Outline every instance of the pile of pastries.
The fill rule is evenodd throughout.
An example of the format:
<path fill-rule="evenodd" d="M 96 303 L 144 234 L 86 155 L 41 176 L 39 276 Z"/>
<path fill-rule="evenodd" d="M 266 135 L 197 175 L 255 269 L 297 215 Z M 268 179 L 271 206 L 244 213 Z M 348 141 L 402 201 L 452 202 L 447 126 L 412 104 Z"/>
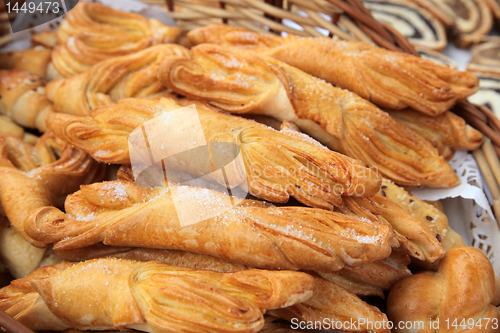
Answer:
<path fill-rule="evenodd" d="M 421 201 L 409 192 L 415 185 L 450 189 L 460 181 L 448 163 L 455 149 L 472 150 L 480 146 L 484 136 L 448 109 L 478 91 L 478 78 L 431 61 L 361 43 L 320 38 L 282 37 L 260 34 L 224 25 L 211 25 L 188 32 L 136 14 L 118 11 L 100 4 L 81 2 L 67 15 L 56 31 L 32 35 L 33 48 L 0 54 L 0 93 L 0 255 L 3 269 L 16 278 L 0 290 L 0 309 L 33 330 L 62 331 L 66 330 L 172 332 L 285 332 L 311 328 L 352 332 L 438 332 L 498 332 L 500 285 L 488 257 L 479 250 L 465 245 L 463 239 L 451 228 L 439 202 Z M 129 135 L 150 120 L 194 104 L 207 143 L 231 143 L 239 148 L 248 195 L 234 206 L 200 222 L 183 227 L 175 207 L 173 192 L 191 204 L 228 202 L 228 194 L 206 187 L 189 186 L 183 183 L 152 187 L 141 187 L 131 165 Z M 199 161 L 166 165 L 173 173 L 198 178 L 206 166 Z M 409 321 L 425 325 L 420 328 L 401 324 Z M 189 129 L 179 140 L 191 140 Z"/>
<path fill-rule="evenodd" d="M 500 117 L 500 59 L 499 55 L 500 45 L 500 40 L 496 31 L 500 23 L 500 2 L 495 0 L 363 0 L 364 5 L 370 10 L 374 17 L 385 24 L 390 25 L 406 37 L 419 53 L 424 57 L 454 67 L 458 66 L 455 62 L 441 53 L 450 40 L 458 47 L 470 50 L 472 55 L 466 70 L 476 75 L 481 82 L 479 92 L 468 98 L 470 102 L 487 107 Z M 472 115 L 486 122 L 485 117 L 477 113 Z M 497 153 L 500 152 L 500 147 L 496 144 Z M 492 125 L 495 132 L 498 126 Z"/>

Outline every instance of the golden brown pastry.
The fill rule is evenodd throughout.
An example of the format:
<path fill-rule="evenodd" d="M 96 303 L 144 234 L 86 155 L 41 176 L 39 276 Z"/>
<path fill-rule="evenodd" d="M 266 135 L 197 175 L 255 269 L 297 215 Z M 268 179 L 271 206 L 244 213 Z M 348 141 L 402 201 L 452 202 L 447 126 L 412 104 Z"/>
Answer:
<path fill-rule="evenodd" d="M 305 38 L 290 36 L 285 38 L 269 35 L 263 35 L 243 29 L 220 25 L 212 25 L 190 31 L 188 37 L 194 44 L 213 43 L 251 48 L 259 55 L 268 55 L 342 88 L 347 89 L 382 107 L 392 109 L 401 109 L 409 107 L 430 115 L 435 115 L 445 112 L 458 101 L 466 98 L 478 90 L 479 83 L 475 77 L 465 72 L 460 72 L 424 59 L 402 53 L 390 51 L 364 43 L 342 41 L 329 38 Z"/>
<path fill-rule="evenodd" d="M 45 30 L 40 32 L 32 34 L 31 37 L 31 44 L 34 46 L 43 46 L 43 47 L 51 49 L 55 47 L 58 43 L 57 34 L 55 31 L 51 30 Z"/>
<path fill-rule="evenodd" d="M 184 30 L 180 28 L 167 26 L 155 19 L 149 19 L 137 14 L 116 10 L 101 4 L 86 2 L 81 2 L 66 15 L 57 31 L 57 38 L 59 43 L 54 49 L 52 53 L 51 71 L 50 75 L 53 79 L 58 76 L 69 77 L 83 72 L 93 65 L 101 61 L 115 57 L 134 53 L 145 49 L 153 45 L 177 42 Z"/>
<path fill-rule="evenodd" d="M 335 273 L 317 272 L 321 277 L 342 287 L 357 295 L 385 297 L 383 292 L 389 290 L 399 281 L 411 275 L 411 273 L 407 266 L 410 262 L 409 256 L 399 249 L 394 249 L 388 258 L 370 263 L 357 267 L 346 266 L 341 270 Z"/>
<path fill-rule="evenodd" d="M 37 46 L 32 48 L 20 51 L 13 51 L 0 54 L 0 69 L 20 69 L 25 70 L 40 77 L 45 79 L 47 67 L 51 59 L 51 50 L 41 46 Z"/>
<path fill-rule="evenodd" d="M 367 324 L 357 321 L 361 318 L 376 322 L 388 321 L 386 317 L 378 308 L 368 305 L 346 289 L 318 277 L 315 277 L 317 287 L 313 297 L 298 304 L 272 313 L 279 317 L 285 319 L 295 318 L 299 321 L 330 321 L 353 322 L 357 324 L 344 326 L 346 332 L 363 332 L 368 328 Z M 109 256 L 131 260 L 146 261 L 158 261 L 166 264 L 197 269 L 205 269 L 220 272 L 235 272 L 250 269 L 246 266 L 226 261 L 215 257 L 182 251 L 140 248 L 132 249 L 124 249 L 114 248 L 115 253 L 110 253 Z M 72 259 L 83 260 L 87 257 L 89 253 L 78 253 L 79 250 L 55 252 L 70 255 Z M 374 330 L 374 332 L 387 332 L 383 328 Z M 342 271 L 346 270 L 347 266 Z"/>
<path fill-rule="evenodd" d="M 380 185 L 380 179 L 377 173 L 365 167 L 358 161 L 328 150 L 309 138 L 309 142 L 305 142 L 252 121 L 245 119 L 217 112 L 201 103 L 197 103 L 197 113 L 207 142 L 227 142 L 236 144 L 240 149 L 245 169 L 249 193 L 260 198 L 274 202 L 287 202 L 290 196 L 309 206 L 331 209 L 334 206 L 343 204 L 341 195 L 369 196 L 378 192 Z M 92 117 L 78 117 L 58 113 L 50 116 L 47 123 L 58 137 L 90 154 L 99 161 L 108 163 L 129 164 L 129 149 L 127 137 L 136 128 L 148 120 L 180 107 L 173 99 L 154 100 L 142 99 L 125 99 L 112 106 L 99 108 L 92 111 Z M 195 165 L 190 168 L 175 165 L 171 168 L 187 173 L 196 175 L 200 172 Z M 194 104 L 188 100 L 180 100 L 179 103 Z M 190 138 L 192 133 L 186 132 L 186 138 Z"/>
<path fill-rule="evenodd" d="M 433 205 L 422 200 L 412 195 L 404 189 L 385 179 L 384 178 L 380 193 L 399 205 L 404 211 L 420 220 L 434 233 L 437 240 L 442 243 L 446 251 L 447 251 L 454 247 L 464 246 L 464 240 L 450 228 L 447 217 L 443 212 Z"/>
<path fill-rule="evenodd" d="M 439 154 L 449 161 L 453 156 L 454 150 L 473 150 L 479 148 L 483 141 L 483 134 L 466 123 L 462 118 L 450 111 L 444 113 L 437 116 L 428 116 L 413 110 L 398 110 L 396 111 L 388 111 L 389 114 L 409 128 L 419 133 L 432 143 L 433 146 L 437 148 Z"/>
<path fill-rule="evenodd" d="M 301 269 L 331 272 L 339 270 L 346 265 L 356 266 L 388 257 L 394 244 L 392 228 L 386 223 L 325 210 L 302 207 L 274 207 L 259 201 L 246 200 L 232 208 L 222 205 L 230 200 L 227 195 L 212 190 L 193 187 L 171 185 L 168 189 L 162 188 L 146 190 L 129 181 L 114 181 L 81 186 L 81 190 L 66 198 L 65 213 L 54 207 L 45 207 L 32 214 L 24 226 L 28 235 L 41 242 L 54 244 L 54 250 L 68 250 L 82 248 L 101 242 L 111 246 L 140 247 L 181 250 L 210 255 L 248 266 L 269 269 Z M 221 212 L 217 215 L 204 216 L 201 222 L 183 226 L 176 200 L 192 205 L 200 201 L 210 204 L 194 215 L 216 209 Z"/>
<path fill-rule="evenodd" d="M 489 0 L 449 0 L 445 1 L 439 0 L 409 0 L 426 9 L 445 24 L 447 26 L 451 36 L 457 46 L 462 48 L 466 48 L 480 40 L 482 36 L 487 34 L 491 29 L 493 22 L 493 16 L 488 3 Z"/>
<path fill-rule="evenodd" d="M 0 216 L 0 258 L 10 273 L 15 278 L 21 278 L 38 268 L 45 254 L 46 250 L 45 248 L 39 248 L 34 246 L 23 238 L 10 224 L 7 218 L 1 215 Z"/>
<path fill-rule="evenodd" d="M 419 199 L 408 192 L 404 189 L 385 179 L 384 178 L 380 193 L 395 203 L 407 213 L 416 218 L 423 223 L 431 234 L 434 234 L 438 242 L 440 242 L 445 252 L 455 247 L 465 246 L 464 239 L 450 227 L 446 215 L 434 205 Z M 416 260 L 414 263 L 416 267 L 428 270 L 436 270 L 439 262 L 437 259 L 434 263 Z"/>
<path fill-rule="evenodd" d="M 268 310 L 289 306 L 308 299 L 313 296 L 316 281 L 309 275 L 299 272 L 250 270 L 232 273 L 224 273 L 202 270 L 195 270 L 153 262 L 144 263 L 119 259 L 97 259 L 74 265 L 66 262 L 40 269 L 0 290 L 0 308 L 13 317 L 33 330 L 62 330 L 69 328 L 84 330 L 100 330 L 129 328 L 151 332 L 257 332 L 264 324 L 263 314 Z"/>
<path fill-rule="evenodd" d="M 395 323 L 402 321 L 415 322 L 419 321 L 423 322 L 423 327 L 417 328 L 395 329 L 394 332 L 434 332 L 438 333 L 445 332 L 453 333 L 458 332 L 470 333 L 481 332 L 498 332 L 500 313 L 499 309 L 490 304 L 495 291 L 495 275 L 490 261 L 480 250 L 470 247 L 458 247 L 447 252 L 439 264 L 437 272 L 425 272 L 416 274 L 403 280 L 394 286 L 390 292 L 388 299 L 387 308 L 389 319 Z M 465 325 L 461 327 L 462 320 Z"/>
<path fill-rule="evenodd" d="M 444 254 L 444 248 L 437 238 L 435 233 L 428 226 L 418 219 L 409 214 L 396 203 L 380 193 L 371 198 L 376 207 L 381 211 L 381 215 L 387 220 L 394 229 L 397 234 L 403 235 L 406 239 L 401 241 L 401 248 L 405 250 L 407 254 L 414 258 L 431 263 L 441 258 Z"/>
<path fill-rule="evenodd" d="M 262 114 L 274 117 L 281 121 L 287 120 L 295 123 L 304 131 L 335 150 L 360 160 L 371 166 L 377 167 L 382 175 L 402 185 L 418 185 L 423 184 L 435 187 L 452 187 L 460 182 L 451 168 L 426 139 L 395 120 L 372 104 L 353 93 L 336 88 L 325 82 L 275 59 L 216 45 L 200 45 L 190 50 L 193 59 L 178 57 L 167 57 L 162 64 L 158 74 L 161 81 L 172 90 L 190 98 L 201 99 L 225 111 L 240 114 Z"/>
<path fill-rule="evenodd" d="M 84 72 L 78 75 L 69 78 L 51 81 L 46 88 L 47 97 L 54 103 L 54 107 L 57 112 L 62 112 L 80 116 L 89 116 L 91 110 L 100 106 L 114 104 L 115 100 L 131 97 L 143 97 L 156 96 L 167 93 L 166 89 L 159 81 L 156 74 L 160 63 L 165 57 L 174 55 L 181 56 L 188 56 L 188 50 L 181 46 L 173 44 L 154 46 L 133 54 L 117 57 L 100 62 Z"/>
<path fill-rule="evenodd" d="M 351 214 L 371 220 L 377 220 L 383 223 L 389 223 L 394 228 L 396 236 L 400 244 L 402 250 L 414 258 L 427 262 L 434 262 L 444 254 L 443 248 L 439 241 L 434 237 L 433 229 L 426 225 L 429 221 L 422 222 L 400 207 L 394 202 L 386 197 L 386 192 L 382 191 L 374 197 L 368 198 L 344 197 L 344 207 L 336 207 L 336 210 L 345 214 Z M 299 139 L 301 134 L 297 127 L 284 121 L 282 127 L 282 132 L 293 135 Z"/>
<path fill-rule="evenodd" d="M 287 320 L 296 324 L 302 321 L 308 323 L 313 322 L 322 322 L 321 328 L 327 330 L 349 332 L 368 332 L 366 331 L 390 333 L 390 331 L 386 316 L 379 309 L 364 302 L 354 294 L 339 286 L 333 283 L 323 279 L 317 278 L 315 295 L 311 298 L 305 301 L 290 307 L 282 308 L 270 311 L 270 314 Z"/>
<path fill-rule="evenodd" d="M 90 156 L 56 138 L 53 133 L 47 131 L 37 142 L 34 146 L 26 143 L 6 133 L 0 133 L 0 203 L 5 214 L 14 228 L 27 240 L 36 246 L 44 246 L 44 243 L 35 241 L 26 235 L 23 225 L 26 218 L 37 208 L 55 205 L 58 197 L 74 192 L 80 184 L 90 182 L 100 178 L 104 170 L 103 166 L 94 161 Z"/>
<path fill-rule="evenodd" d="M 35 128 L 43 132 L 47 130 L 45 122 L 47 115 L 53 112 L 53 108 L 52 104 L 45 95 L 44 84 L 43 79 L 36 75 L 24 70 L 16 69 L 10 71 L 0 70 L 0 113 L 10 118 L 19 125 L 31 128 Z"/>
<path fill-rule="evenodd" d="M 30 144 L 35 144 L 38 137 L 32 134 L 25 131 L 25 129 L 18 125 L 10 118 L 6 116 L 0 115 L 0 132 L 8 133 L 9 134 L 26 142 Z"/>

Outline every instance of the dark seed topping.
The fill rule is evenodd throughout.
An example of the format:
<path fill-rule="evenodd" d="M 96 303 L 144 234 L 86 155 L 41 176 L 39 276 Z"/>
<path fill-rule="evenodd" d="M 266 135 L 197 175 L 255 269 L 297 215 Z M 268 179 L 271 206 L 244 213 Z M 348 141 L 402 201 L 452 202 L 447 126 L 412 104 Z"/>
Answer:
<path fill-rule="evenodd" d="M 381 187 L 382 189 L 386 189 L 388 187 L 386 185 L 382 185 Z"/>
<path fill-rule="evenodd" d="M 386 196 L 386 195 L 385 191 L 382 190 L 381 193 L 385 198 Z"/>
<path fill-rule="evenodd" d="M 409 202 L 412 203 L 415 201 L 412 199 L 410 199 Z"/>
<path fill-rule="evenodd" d="M 426 216 L 426 219 L 430 221 L 431 221 L 434 219 L 430 216 Z"/>
<path fill-rule="evenodd" d="M 436 237 L 439 242 L 443 241 L 442 240 L 442 237 L 438 234 L 436 234 Z"/>

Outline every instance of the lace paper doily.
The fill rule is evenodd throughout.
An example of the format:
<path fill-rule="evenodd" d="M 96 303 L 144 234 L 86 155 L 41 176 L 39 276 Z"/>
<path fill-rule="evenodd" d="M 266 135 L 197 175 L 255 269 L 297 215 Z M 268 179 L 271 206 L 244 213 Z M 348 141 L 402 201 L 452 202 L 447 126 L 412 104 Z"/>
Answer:
<path fill-rule="evenodd" d="M 500 233 L 497 222 L 494 217 L 487 194 L 489 190 L 484 182 L 478 166 L 472 154 L 462 151 L 456 151 L 454 156 L 450 164 L 460 179 L 461 183 L 460 185 L 450 189 L 430 189 L 422 187 L 414 189 L 411 193 L 419 198 L 425 200 L 443 200 L 444 211 L 449 220 L 450 226 L 453 229 L 463 237 L 466 245 L 475 247 L 483 251 L 491 260 L 497 276 L 500 276 Z"/>

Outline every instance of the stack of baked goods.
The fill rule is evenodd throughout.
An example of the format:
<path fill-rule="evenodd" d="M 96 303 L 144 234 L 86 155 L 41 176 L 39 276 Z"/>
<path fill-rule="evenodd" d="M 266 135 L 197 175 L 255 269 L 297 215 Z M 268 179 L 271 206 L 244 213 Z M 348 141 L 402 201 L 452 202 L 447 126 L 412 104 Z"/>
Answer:
<path fill-rule="evenodd" d="M 0 171 L 1 257 L 4 265 L 16 279 L 0 290 L 0 309 L 32 330 L 137 330 L 147 332 L 275 332 L 310 328 L 351 332 L 426 332 L 435 327 L 444 332 L 474 331 L 497 332 L 499 323 L 500 284 L 487 257 L 480 250 L 465 246 L 463 239 L 452 229 L 438 203 L 423 202 L 408 191 L 416 185 L 447 189 L 460 183 L 448 161 L 456 149 L 471 150 L 480 146 L 484 136 L 448 109 L 478 91 L 477 77 L 427 60 L 365 44 L 321 38 L 282 37 L 260 34 L 224 25 L 210 25 L 187 33 L 190 49 L 181 30 L 157 21 L 84 1 L 65 17 L 57 32 L 33 36 L 34 41 L 45 46 L 1 55 L 5 70 L 0 73 Z M 207 145 L 236 149 L 239 163 L 222 177 L 215 176 L 228 156 L 217 156 L 214 149 L 183 155 L 160 163 L 168 177 L 154 186 L 143 186 L 131 161 L 136 149 L 130 135 L 163 118 L 159 131 L 174 137 L 182 148 L 200 134 L 177 118 L 193 105 Z M 196 223 L 184 225 L 177 204 L 180 199 L 196 216 L 211 213 Z M 237 190 L 218 191 L 229 179 L 245 185 L 247 195 L 234 202 Z M 167 143 L 148 135 L 148 147 Z M 35 143 L 30 133 L 42 134 Z M 411 321 L 423 328 L 403 324 Z M 193 186 L 190 180 L 204 178 Z"/>
<path fill-rule="evenodd" d="M 363 0 L 367 8 L 371 10 L 376 18 L 391 25 L 406 36 L 412 43 L 436 50 L 442 50 L 446 45 L 447 35 L 458 47 L 465 48 L 480 41 L 491 29 L 495 20 L 500 17 L 500 5 L 497 0 L 449 0 L 445 1 L 439 0 Z"/>

